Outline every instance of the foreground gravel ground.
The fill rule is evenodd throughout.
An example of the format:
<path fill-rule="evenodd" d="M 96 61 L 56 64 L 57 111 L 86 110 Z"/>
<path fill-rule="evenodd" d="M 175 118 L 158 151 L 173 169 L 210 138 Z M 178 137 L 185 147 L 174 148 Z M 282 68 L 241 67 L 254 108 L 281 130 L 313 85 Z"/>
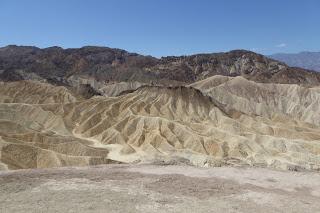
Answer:
<path fill-rule="evenodd" d="M 92 167 L 47 169 L 43 170 L 25 170 L 0 172 L 0 212 L 142 212 L 247 212 L 313 212 L 320 212 L 320 173 L 278 171 L 259 168 L 234 168 L 230 167 L 212 168 L 198 168 L 186 166 L 125 165 L 105 165 Z"/>

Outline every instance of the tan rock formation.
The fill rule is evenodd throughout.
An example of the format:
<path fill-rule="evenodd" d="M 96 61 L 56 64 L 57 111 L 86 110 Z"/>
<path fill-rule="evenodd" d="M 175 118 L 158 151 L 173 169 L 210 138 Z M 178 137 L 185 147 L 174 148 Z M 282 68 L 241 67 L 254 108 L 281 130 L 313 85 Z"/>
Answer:
<path fill-rule="evenodd" d="M 134 163 L 139 162 L 164 163 L 188 163 L 200 166 L 218 166 L 226 164 L 244 164 L 285 169 L 320 169 L 320 113 L 319 108 L 320 92 L 319 88 L 308 88 L 295 85 L 257 83 L 238 77 L 215 76 L 186 87 L 159 87 L 143 86 L 134 91 L 115 97 L 94 97 L 90 99 L 78 101 L 64 87 L 55 87 L 32 82 L 1 83 L 0 128 L 1 169 L 7 169 L 57 167 L 57 166 L 102 164 L 112 162 Z M 27 93 L 22 88 L 29 86 Z"/>

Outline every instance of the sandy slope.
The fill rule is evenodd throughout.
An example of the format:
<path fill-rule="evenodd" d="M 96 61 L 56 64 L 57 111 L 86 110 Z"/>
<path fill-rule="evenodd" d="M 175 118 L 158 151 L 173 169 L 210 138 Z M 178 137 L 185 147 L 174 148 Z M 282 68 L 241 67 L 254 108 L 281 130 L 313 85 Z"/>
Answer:
<path fill-rule="evenodd" d="M 216 76 L 185 87 L 160 87 L 142 86 L 135 91 L 115 97 L 96 97 L 86 100 L 72 102 L 66 90 L 60 89 L 61 93 L 42 87 L 35 83 L 39 95 L 34 97 L 34 93 L 24 92 L 15 87 L 3 86 L 10 88 L 1 91 L 1 96 L 8 101 L 20 103 L 0 103 L 0 144 L 2 169 L 37 168 L 77 165 L 105 164 L 112 160 L 123 162 L 147 162 L 173 164 L 181 162 L 201 166 L 219 166 L 227 164 L 244 164 L 293 170 L 304 169 L 320 169 L 320 114 L 319 107 L 320 95 L 319 88 L 306 88 L 295 85 L 265 84 L 252 82 L 240 77 L 233 78 L 229 77 Z M 57 94 L 45 102 L 52 94 Z"/>
<path fill-rule="evenodd" d="M 242 77 L 236 77 L 234 78 L 222 76 L 215 76 L 189 85 L 200 90 L 206 95 L 210 96 L 223 105 L 226 109 L 231 110 L 233 109 L 249 115 L 256 115 L 269 118 L 273 116 L 289 117 L 295 120 L 305 122 L 319 126 L 320 124 L 320 108 L 318 107 L 320 104 L 320 88 L 318 87 L 309 88 L 292 84 L 268 84 L 249 81 Z"/>
<path fill-rule="evenodd" d="M 48 84 L 35 81 L 19 81 L 15 82 L 0 82 L 0 102 L 11 103 L 27 103 L 34 104 L 63 103 L 74 102 L 77 100 L 66 88 L 61 86 L 59 87 Z"/>

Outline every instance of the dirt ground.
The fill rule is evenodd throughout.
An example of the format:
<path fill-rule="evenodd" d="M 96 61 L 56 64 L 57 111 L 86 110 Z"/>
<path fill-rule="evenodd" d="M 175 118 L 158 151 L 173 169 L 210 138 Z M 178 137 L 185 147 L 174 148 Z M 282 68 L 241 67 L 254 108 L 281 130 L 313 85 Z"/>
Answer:
<path fill-rule="evenodd" d="M 29 170 L 7 171 L 0 172 L 0 213 L 13 212 L 114 212 L 193 212 L 257 212 L 261 213 L 268 212 L 320 212 L 320 173 L 279 171 L 260 168 L 236 168 L 230 167 L 208 168 L 199 168 L 184 166 L 137 165 L 105 165 L 101 166 Z"/>

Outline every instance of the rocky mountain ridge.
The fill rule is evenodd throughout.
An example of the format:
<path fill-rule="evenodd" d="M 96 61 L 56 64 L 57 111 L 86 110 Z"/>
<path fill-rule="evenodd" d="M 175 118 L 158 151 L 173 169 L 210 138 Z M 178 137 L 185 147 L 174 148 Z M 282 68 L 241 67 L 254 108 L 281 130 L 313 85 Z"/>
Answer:
<path fill-rule="evenodd" d="M 283 63 L 249 51 L 243 50 L 236 50 L 224 53 L 202 54 L 187 56 L 177 56 L 163 57 L 159 59 L 151 56 L 145 56 L 134 53 L 130 53 L 124 50 L 101 47 L 88 46 L 76 49 L 63 49 L 59 47 L 53 47 L 41 49 L 36 47 L 10 45 L 6 47 L 0 48 L 0 79 L 4 81 L 29 80 L 43 80 L 56 85 L 72 86 L 82 84 L 84 79 L 97 90 L 93 82 L 104 85 L 116 82 L 131 82 L 135 81 L 149 84 L 172 85 L 183 85 L 207 78 L 216 75 L 233 76 L 242 76 L 250 80 L 258 82 L 290 83 L 309 85 L 320 85 L 320 74 L 318 73 L 298 68 L 292 68 Z"/>

